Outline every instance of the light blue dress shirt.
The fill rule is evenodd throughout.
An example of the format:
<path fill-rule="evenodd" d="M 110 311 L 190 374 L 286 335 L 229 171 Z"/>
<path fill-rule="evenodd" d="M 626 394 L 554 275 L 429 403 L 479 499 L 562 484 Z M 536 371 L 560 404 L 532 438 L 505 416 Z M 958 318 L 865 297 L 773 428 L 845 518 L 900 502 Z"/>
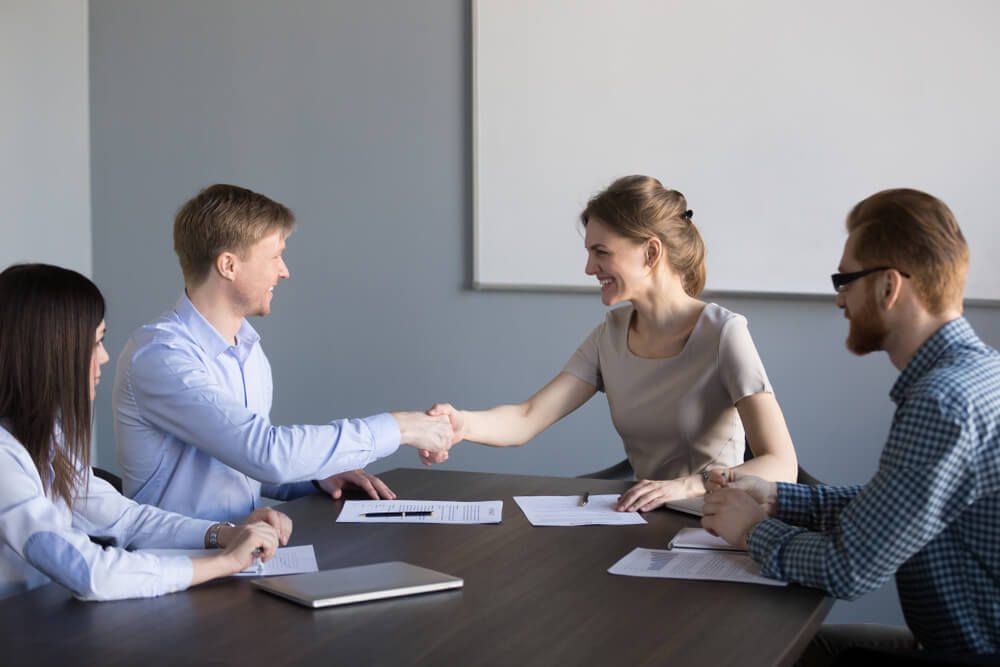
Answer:
<path fill-rule="evenodd" d="M 62 500 L 47 494 L 35 464 L 25 448 L 5 429 L 0 426 L 0 600 L 54 581 L 64 586 L 80 599 L 99 600 L 157 596 L 189 587 L 194 570 L 189 557 L 163 556 L 126 551 L 122 548 L 103 548 L 92 542 L 87 535 L 102 537 L 122 547 L 201 548 L 211 522 L 192 519 L 138 504 L 121 496 L 105 481 L 90 475 L 87 488 L 79 490 L 72 512 Z"/>
<path fill-rule="evenodd" d="M 362 467 L 397 450 L 401 434 L 394 419 L 387 412 L 363 419 L 336 420 L 324 425 L 273 426 L 269 417 L 272 401 L 272 374 L 257 333 L 244 319 L 234 344 L 230 343 L 198 312 L 186 295 L 182 295 L 172 310 L 134 332 L 118 360 L 113 397 L 117 448 L 125 496 L 185 515 L 221 521 L 244 517 L 261 505 L 261 495 L 284 500 L 315 492 L 311 481 Z"/>

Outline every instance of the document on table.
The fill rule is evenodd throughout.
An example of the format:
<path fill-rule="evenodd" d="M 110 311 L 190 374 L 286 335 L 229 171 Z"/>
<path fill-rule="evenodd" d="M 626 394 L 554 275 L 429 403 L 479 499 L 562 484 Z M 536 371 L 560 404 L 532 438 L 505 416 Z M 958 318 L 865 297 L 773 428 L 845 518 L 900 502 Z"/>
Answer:
<path fill-rule="evenodd" d="M 669 578 L 695 580 L 708 580 L 749 583 L 777 586 L 787 586 L 786 582 L 760 576 L 760 566 L 751 559 L 748 554 L 724 551 L 664 550 L 641 548 L 636 548 L 608 569 L 610 574 L 640 577 Z"/>
<path fill-rule="evenodd" d="M 271 559 L 263 563 L 259 563 L 259 568 L 252 565 L 248 568 L 231 576 L 269 576 L 315 572 L 318 568 L 313 545 L 304 545 L 292 547 L 279 547 Z M 221 553 L 218 549 L 154 549 L 141 549 L 139 553 L 149 553 L 165 556 L 210 557 Z"/>
<path fill-rule="evenodd" d="M 731 545 L 722 538 L 710 534 L 707 530 L 700 528 L 684 527 L 669 542 L 667 548 L 672 549 L 727 551 L 747 553 L 745 549 Z"/>
<path fill-rule="evenodd" d="M 582 495 L 564 496 L 516 496 L 513 498 L 533 526 L 621 525 L 647 524 L 646 520 L 637 512 L 619 512 L 615 510 L 619 494 L 590 495 L 586 505 L 580 505 Z"/>
<path fill-rule="evenodd" d="M 668 501 L 665 504 L 668 509 L 678 511 L 697 516 L 703 516 L 704 496 L 696 496 L 694 497 L 686 498 Z"/>
<path fill-rule="evenodd" d="M 501 523 L 503 500 L 466 502 L 430 500 L 349 500 L 345 501 L 336 522 L 390 523 L 473 524 L 492 524 Z M 399 516 L 362 516 L 373 513 L 391 513 Z M 413 512 L 431 512 L 426 515 L 412 515 Z"/>

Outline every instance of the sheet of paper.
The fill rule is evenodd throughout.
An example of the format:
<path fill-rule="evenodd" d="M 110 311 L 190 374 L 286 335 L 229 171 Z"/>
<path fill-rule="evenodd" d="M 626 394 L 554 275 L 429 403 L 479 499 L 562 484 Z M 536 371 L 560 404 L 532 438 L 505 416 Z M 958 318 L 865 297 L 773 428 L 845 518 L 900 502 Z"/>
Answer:
<path fill-rule="evenodd" d="M 336 522 L 391 523 L 476 524 L 492 524 L 501 522 L 503 500 L 467 502 L 427 500 L 349 500 L 345 501 Z M 420 516 L 365 517 L 361 515 L 366 513 L 399 512 L 413 512 L 416 511 L 432 511 L 432 515 Z"/>
<path fill-rule="evenodd" d="M 515 496 L 514 499 L 532 525 L 538 526 L 620 525 L 646 524 L 646 520 L 637 512 L 619 512 L 615 510 L 619 494 L 590 495 L 586 505 L 580 506 L 581 496 Z"/>
<path fill-rule="evenodd" d="M 667 508 L 697 516 L 703 516 L 704 496 L 696 496 L 694 497 L 669 501 L 665 502 Z"/>
<path fill-rule="evenodd" d="M 607 571 L 612 574 L 641 577 L 668 578 L 696 580 L 708 580 L 749 583 L 777 586 L 787 586 L 786 582 L 760 576 L 760 566 L 744 553 L 712 551 L 686 551 L 637 548 L 616 563 Z"/>
<path fill-rule="evenodd" d="M 270 576 L 314 572 L 319 571 L 313 545 L 304 545 L 291 547 L 279 547 L 270 560 L 237 573 L 231 576 Z M 220 553 L 218 549 L 142 549 L 141 552 L 167 556 L 210 557 Z"/>
<path fill-rule="evenodd" d="M 708 531 L 702 528 L 684 527 L 669 541 L 668 549 L 693 549 L 746 552 L 746 550 L 729 544 L 723 538 L 711 535 Z"/>

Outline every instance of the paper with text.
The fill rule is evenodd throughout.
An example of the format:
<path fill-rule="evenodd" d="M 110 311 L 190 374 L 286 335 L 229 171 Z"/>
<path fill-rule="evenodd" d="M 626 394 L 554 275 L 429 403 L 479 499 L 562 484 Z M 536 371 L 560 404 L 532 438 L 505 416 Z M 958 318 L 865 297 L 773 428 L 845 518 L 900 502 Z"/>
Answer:
<path fill-rule="evenodd" d="M 492 524 L 501 523 L 503 500 L 466 502 L 430 500 L 349 500 L 345 501 L 336 522 L 385 523 L 477 524 Z M 417 511 L 432 511 L 433 515 L 425 516 L 369 517 L 361 516 L 366 513 L 387 512 L 414 512 Z"/>
<path fill-rule="evenodd" d="M 684 551 L 637 548 L 616 563 L 607 571 L 612 574 L 628 576 L 751 583 L 775 586 L 787 586 L 786 582 L 760 576 L 760 566 L 745 553 L 738 553 L 719 551 Z"/>
<path fill-rule="evenodd" d="M 305 545 L 290 547 L 279 547 L 271 559 L 263 563 L 259 563 L 231 576 L 270 576 L 316 572 L 318 568 L 313 545 Z M 139 552 L 166 556 L 211 557 L 219 554 L 221 550 L 215 549 L 143 549 Z"/>
<path fill-rule="evenodd" d="M 621 525 L 647 524 L 646 520 L 637 512 L 619 512 L 615 510 L 619 494 L 590 495 L 586 505 L 580 505 L 582 495 L 564 496 L 516 496 L 513 498 L 533 526 Z"/>

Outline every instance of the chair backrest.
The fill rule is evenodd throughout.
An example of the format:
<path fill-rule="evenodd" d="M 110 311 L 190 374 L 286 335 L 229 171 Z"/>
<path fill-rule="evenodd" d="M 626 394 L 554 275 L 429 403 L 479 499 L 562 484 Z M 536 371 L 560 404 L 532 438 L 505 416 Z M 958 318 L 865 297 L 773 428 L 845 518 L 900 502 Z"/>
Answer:
<path fill-rule="evenodd" d="M 92 467 L 92 472 L 95 476 L 104 480 L 111 484 L 119 493 L 122 493 L 123 488 L 122 479 L 118 476 L 106 470 L 96 467 Z"/>

